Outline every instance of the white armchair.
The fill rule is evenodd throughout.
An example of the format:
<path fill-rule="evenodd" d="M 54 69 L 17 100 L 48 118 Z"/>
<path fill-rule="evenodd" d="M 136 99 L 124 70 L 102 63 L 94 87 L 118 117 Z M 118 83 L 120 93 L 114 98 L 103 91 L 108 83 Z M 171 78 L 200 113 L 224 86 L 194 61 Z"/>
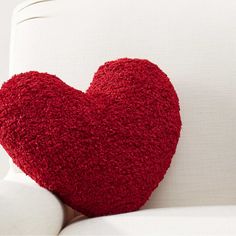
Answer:
<path fill-rule="evenodd" d="M 41 188 L 12 165 L 9 174 L 0 184 L 0 235 L 16 234 L 21 235 L 137 235 L 236 235 L 236 79 L 236 47 L 235 14 L 236 4 L 234 0 L 217 0 L 213 2 L 209 0 L 179 0 L 175 1 L 157 0 L 69 0 L 37 0 L 23 2 L 15 9 L 12 19 L 12 27 L 10 61 L 10 76 L 17 73 L 33 70 L 55 74 L 68 84 L 83 91 L 88 87 L 97 68 L 106 61 L 124 57 L 147 58 L 160 66 L 169 76 L 179 94 L 183 127 L 179 144 L 170 168 L 165 178 L 146 205 L 139 211 L 125 214 L 87 219 L 80 216 L 74 219 L 72 223 L 68 223 L 76 213 L 71 210 L 65 210 L 65 206 L 51 193 Z"/>

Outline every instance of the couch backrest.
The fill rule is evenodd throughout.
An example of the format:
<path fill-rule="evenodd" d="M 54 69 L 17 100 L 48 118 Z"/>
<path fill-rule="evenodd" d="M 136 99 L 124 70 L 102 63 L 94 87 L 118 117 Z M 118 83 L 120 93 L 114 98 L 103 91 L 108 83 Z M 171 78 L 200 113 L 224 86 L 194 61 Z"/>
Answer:
<path fill-rule="evenodd" d="M 57 75 L 68 84 L 84 91 L 88 87 L 97 68 L 106 61 L 122 57 L 131 57 L 146 58 L 157 64 L 168 74 L 176 89 L 180 99 L 183 128 L 177 151 L 166 177 L 145 207 L 155 207 L 222 204 L 236 204 L 236 52 L 235 10 L 236 4 L 234 0 L 214 0 L 178 0 L 174 1 L 160 0 L 67 0 L 53 1 L 27 1 L 16 8 L 13 15 L 12 26 L 10 65 L 10 75 L 31 70 L 45 71 Z"/>

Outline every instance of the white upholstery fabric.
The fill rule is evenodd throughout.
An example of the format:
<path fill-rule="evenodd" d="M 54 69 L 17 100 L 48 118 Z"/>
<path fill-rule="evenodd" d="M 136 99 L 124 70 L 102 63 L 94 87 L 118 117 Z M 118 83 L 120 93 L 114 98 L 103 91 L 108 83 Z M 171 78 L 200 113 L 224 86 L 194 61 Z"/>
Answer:
<path fill-rule="evenodd" d="M 165 0 L 75 0 L 43 1 L 28 1 L 16 8 L 12 22 L 12 34 L 10 64 L 10 75 L 31 70 L 46 71 L 57 75 L 67 83 L 79 89 L 86 90 L 96 69 L 106 61 L 122 57 L 133 57 L 146 58 L 158 64 L 170 77 L 177 90 L 180 100 L 183 128 L 175 157 L 165 179 L 145 207 L 187 206 L 208 204 L 236 204 L 236 190 L 235 186 L 236 176 L 236 150 L 235 146 L 236 134 L 236 72 L 235 68 L 236 60 L 235 50 L 236 38 L 235 26 L 236 16 L 235 12 L 236 0 L 217 0 L 213 2 L 209 0 L 178 0 L 169 2 Z"/>
<path fill-rule="evenodd" d="M 62 205 L 58 199 L 51 193 L 35 184 L 32 180 L 22 174 L 18 174 L 14 176 L 8 176 L 7 180 L 0 181 L 0 235 L 47 235 L 57 235 L 60 231 L 63 224 L 64 218 L 64 210 Z"/>
<path fill-rule="evenodd" d="M 45 71 L 57 75 L 68 84 L 84 91 L 88 87 L 97 68 L 106 61 L 122 57 L 131 57 L 146 58 L 158 64 L 170 77 L 179 95 L 183 125 L 180 142 L 174 159 L 165 179 L 152 196 L 145 208 L 203 205 L 236 204 L 236 147 L 236 79 L 236 50 L 235 12 L 236 0 L 208 0 L 179 0 L 173 1 L 155 0 L 31 0 L 18 6 L 13 13 L 10 61 L 10 75 L 31 70 Z M 236 206 L 215 207 L 165 208 L 141 211 L 127 214 L 90 219 L 75 223 L 65 228 L 60 235 L 181 235 L 236 235 Z M 5 182 L 0 183 L 0 217 L 0 234 L 20 233 L 25 234 L 57 234 L 62 223 L 62 214 L 60 205 L 52 194 L 45 190 L 20 183 Z M 13 168 L 7 178 L 11 179 L 12 174 L 20 171 Z"/>
<path fill-rule="evenodd" d="M 236 229 L 235 225 L 236 221 L 236 206 L 219 206 L 217 207 L 195 207 L 169 208 L 164 208 L 147 210 L 131 213 L 90 219 L 86 219 L 73 223 L 65 228 L 59 235 L 64 236 L 80 235 L 87 236 L 138 236 L 142 235 L 155 236 L 217 236 L 236 236 Z"/>

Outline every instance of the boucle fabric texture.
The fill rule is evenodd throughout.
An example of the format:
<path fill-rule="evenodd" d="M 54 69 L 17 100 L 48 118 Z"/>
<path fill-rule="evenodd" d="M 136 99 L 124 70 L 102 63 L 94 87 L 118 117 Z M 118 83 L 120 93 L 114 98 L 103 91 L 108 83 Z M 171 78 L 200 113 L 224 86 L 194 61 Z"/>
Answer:
<path fill-rule="evenodd" d="M 179 139 L 181 127 L 181 122 L 178 97 L 166 74 L 161 71 L 156 65 L 146 60 L 126 58 L 108 62 L 101 66 L 95 74 L 89 89 L 84 93 L 69 86 L 54 75 L 32 71 L 15 75 L 3 85 L 0 91 L 0 142 L 13 160 L 15 164 L 40 185 L 53 192 L 66 204 L 90 217 L 128 212 L 139 209 L 148 199 L 163 178 L 169 167 Z"/>

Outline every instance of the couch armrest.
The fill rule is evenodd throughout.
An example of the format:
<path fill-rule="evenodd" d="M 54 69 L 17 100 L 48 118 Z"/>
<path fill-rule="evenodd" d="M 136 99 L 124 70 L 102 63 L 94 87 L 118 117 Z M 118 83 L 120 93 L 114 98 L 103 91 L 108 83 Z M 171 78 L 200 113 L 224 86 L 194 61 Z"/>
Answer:
<path fill-rule="evenodd" d="M 48 191 L 40 187 L 26 176 L 23 174 L 17 174 L 15 175 L 7 176 L 5 180 L 0 181 L 0 235 L 57 235 L 63 226 L 64 220 L 64 207 L 54 195 Z"/>

